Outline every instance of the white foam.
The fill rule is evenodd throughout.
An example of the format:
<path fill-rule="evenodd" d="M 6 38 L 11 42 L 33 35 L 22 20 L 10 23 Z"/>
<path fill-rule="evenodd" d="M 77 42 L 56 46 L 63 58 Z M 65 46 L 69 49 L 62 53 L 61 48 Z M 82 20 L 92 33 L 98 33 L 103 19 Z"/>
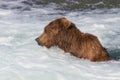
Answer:
<path fill-rule="evenodd" d="M 9 42 L 11 42 L 12 39 L 13 41 L 13 37 L 0 37 L 0 45 L 5 45 L 10 46 L 13 45 Z"/>
<path fill-rule="evenodd" d="M 120 18 L 119 17 L 115 17 L 113 18 L 109 18 L 104 21 L 108 22 L 120 22 Z"/>
<path fill-rule="evenodd" d="M 13 13 L 12 12 L 11 10 L 6 10 L 0 9 L 0 16 L 7 16 Z"/>

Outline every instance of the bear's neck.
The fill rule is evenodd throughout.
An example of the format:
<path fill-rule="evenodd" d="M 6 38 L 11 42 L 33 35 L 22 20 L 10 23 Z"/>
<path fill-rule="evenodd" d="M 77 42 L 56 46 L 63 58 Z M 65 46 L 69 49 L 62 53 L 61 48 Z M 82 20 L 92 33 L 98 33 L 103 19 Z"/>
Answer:
<path fill-rule="evenodd" d="M 62 32 L 58 39 L 58 43 L 57 46 L 64 50 L 66 52 L 74 52 L 74 47 L 73 49 L 74 45 L 78 45 L 81 43 L 78 43 L 82 41 L 80 41 L 82 36 L 84 33 L 83 33 L 79 30 L 76 28 L 68 31 L 66 31 Z"/>

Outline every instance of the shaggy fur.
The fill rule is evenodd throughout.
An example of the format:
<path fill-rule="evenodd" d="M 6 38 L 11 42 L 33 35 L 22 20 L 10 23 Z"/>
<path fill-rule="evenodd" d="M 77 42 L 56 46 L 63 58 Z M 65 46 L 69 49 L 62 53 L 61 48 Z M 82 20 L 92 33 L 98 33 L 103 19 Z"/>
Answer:
<path fill-rule="evenodd" d="M 79 30 L 75 25 L 75 24 L 68 20 L 64 17 L 60 18 L 59 18 L 51 22 L 45 27 L 44 31 L 41 36 L 40 36 L 35 40 L 37 41 L 39 45 L 43 46 L 47 46 L 45 47 L 50 48 L 52 46 L 57 46 L 62 49 L 66 52 L 68 52 L 77 57 L 91 60 L 92 61 L 107 61 L 109 57 L 108 53 L 104 47 L 102 46 L 97 37 L 93 35 L 88 33 L 84 33 Z"/>

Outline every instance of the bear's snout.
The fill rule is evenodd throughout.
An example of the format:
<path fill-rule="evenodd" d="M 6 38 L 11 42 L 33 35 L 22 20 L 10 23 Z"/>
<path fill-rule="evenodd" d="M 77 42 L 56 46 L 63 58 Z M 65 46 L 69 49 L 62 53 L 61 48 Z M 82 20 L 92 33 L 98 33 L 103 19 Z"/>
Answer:
<path fill-rule="evenodd" d="M 34 40 L 38 42 L 39 40 L 39 38 L 37 38 Z"/>
<path fill-rule="evenodd" d="M 36 38 L 35 41 L 39 44 L 37 45 L 43 46 L 42 42 L 38 39 L 40 38 Z"/>

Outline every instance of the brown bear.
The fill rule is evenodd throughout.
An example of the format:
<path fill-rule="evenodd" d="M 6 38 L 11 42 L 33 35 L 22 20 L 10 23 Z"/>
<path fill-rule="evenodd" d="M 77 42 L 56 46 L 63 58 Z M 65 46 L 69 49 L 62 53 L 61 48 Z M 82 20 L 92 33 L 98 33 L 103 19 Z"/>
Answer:
<path fill-rule="evenodd" d="M 105 61 L 109 60 L 109 56 L 107 51 L 101 44 L 97 37 L 93 35 L 88 33 L 84 33 L 79 30 L 74 23 L 73 23 L 66 18 L 64 17 L 60 17 L 62 18 L 59 18 L 55 20 L 54 20 L 48 24 L 45 28 L 43 33 L 42 34 L 42 35 L 37 38 L 36 39 L 37 43 L 42 46 L 44 46 L 48 48 L 52 47 L 53 46 L 57 46 L 62 49 L 66 52 L 68 52 L 77 57 L 91 60 L 92 61 Z"/>

